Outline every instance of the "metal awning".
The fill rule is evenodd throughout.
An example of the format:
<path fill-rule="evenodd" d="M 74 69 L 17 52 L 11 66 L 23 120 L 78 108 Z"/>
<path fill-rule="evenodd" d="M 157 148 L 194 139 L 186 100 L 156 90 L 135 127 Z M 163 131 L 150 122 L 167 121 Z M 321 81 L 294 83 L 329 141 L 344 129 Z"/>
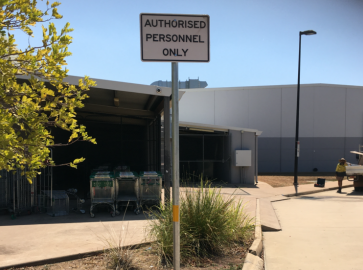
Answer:
<path fill-rule="evenodd" d="M 164 109 L 164 97 L 171 97 L 171 88 L 152 85 L 145 85 L 98 79 L 90 78 L 96 82 L 97 86 L 91 88 L 87 93 L 89 97 L 84 102 L 85 106 L 81 109 L 77 109 L 77 118 L 86 121 L 95 121 L 119 123 L 121 118 L 123 124 L 145 125 L 151 120 L 155 119 Z M 83 78 L 78 76 L 67 76 L 64 81 L 74 85 L 78 85 L 79 80 Z M 29 76 L 17 76 L 18 80 L 25 81 L 29 79 Z"/>
<path fill-rule="evenodd" d="M 242 128 L 236 127 L 223 126 L 215 125 L 204 124 L 188 122 L 179 122 L 179 127 L 184 127 L 188 128 L 192 130 L 198 131 L 218 131 L 227 132 L 230 130 L 232 130 L 256 133 L 257 136 L 260 136 L 262 133 L 263 132 L 255 129 Z"/>

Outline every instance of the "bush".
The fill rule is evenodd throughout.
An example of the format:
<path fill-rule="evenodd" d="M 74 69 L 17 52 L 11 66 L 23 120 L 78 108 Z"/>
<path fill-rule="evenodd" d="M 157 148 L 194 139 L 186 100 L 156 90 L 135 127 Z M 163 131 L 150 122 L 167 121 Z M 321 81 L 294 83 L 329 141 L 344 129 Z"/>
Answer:
<path fill-rule="evenodd" d="M 202 180 L 200 186 L 196 188 L 183 188 L 180 197 L 180 222 L 181 262 L 185 263 L 201 258 L 220 254 L 223 248 L 237 241 L 243 241 L 246 231 L 251 228 L 251 219 L 245 214 L 242 202 L 242 200 L 235 200 L 232 194 L 223 198 L 220 188 L 212 187 L 208 181 L 205 185 Z M 151 236 L 155 238 L 162 259 L 168 263 L 172 263 L 173 253 L 173 232 L 172 209 L 172 201 L 164 205 L 160 205 L 156 210 L 150 212 L 151 220 Z"/>

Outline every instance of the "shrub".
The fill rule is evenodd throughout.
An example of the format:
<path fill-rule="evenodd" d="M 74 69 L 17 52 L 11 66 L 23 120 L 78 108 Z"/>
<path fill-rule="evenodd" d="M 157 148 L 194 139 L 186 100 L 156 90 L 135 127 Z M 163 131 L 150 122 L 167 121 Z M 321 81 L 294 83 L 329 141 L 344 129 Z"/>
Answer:
<path fill-rule="evenodd" d="M 185 188 L 181 189 L 180 204 L 180 222 L 181 262 L 184 263 L 197 260 L 201 258 L 220 254 L 223 248 L 237 241 L 243 241 L 246 231 L 251 228 L 251 219 L 245 214 L 242 200 L 237 200 L 231 195 L 224 197 L 221 193 L 221 188 L 212 187 L 208 181 L 205 185 L 202 180 L 198 188 Z M 172 263 L 173 253 L 173 232 L 172 209 L 172 201 L 164 205 L 160 205 L 157 209 L 150 212 L 151 220 L 151 236 L 155 238 L 161 258 L 168 263 Z"/>

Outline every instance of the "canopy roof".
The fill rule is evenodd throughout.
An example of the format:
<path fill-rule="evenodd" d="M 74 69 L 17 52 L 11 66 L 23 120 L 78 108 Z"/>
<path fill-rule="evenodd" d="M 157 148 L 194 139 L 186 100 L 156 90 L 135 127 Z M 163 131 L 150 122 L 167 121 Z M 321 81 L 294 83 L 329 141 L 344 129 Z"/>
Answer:
<path fill-rule="evenodd" d="M 152 85 L 145 85 L 98 79 L 91 78 L 96 82 L 97 86 L 91 88 L 88 94 L 89 98 L 84 101 L 85 107 L 77 110 L 77 118 L 87 121 L 97 121 L 119 123 L 127 124 L 146 125 L 149 121 L 154 119 L 163 111 L 164 105 L 163 98 L 171 95 L 171 88 Z M 64 81 L 74 85 L 78 85 L 79 80 L 83 78 L 78 76 L 68 76 Z M 27 81 L 30 76 L 17 76 L 19 81 Z"/>
<path fill-rule="evenodd" d="M 208 124 L 204 124 L 188 122 L 179 122 L 179 126 L 189 128 L 189 129 L 199 131 L 197 130 L 204 131 L 209 131 L 207 130 L 216 131 L 222 131 L 227 132 L 230 130 L 234 130 L 244 132 L 249 132 L 256 133 L 258 136 L 262 134 L 262 131 L 261 131 L 254 129 L 243 128 L 226 126 L 212 125 Z"/>

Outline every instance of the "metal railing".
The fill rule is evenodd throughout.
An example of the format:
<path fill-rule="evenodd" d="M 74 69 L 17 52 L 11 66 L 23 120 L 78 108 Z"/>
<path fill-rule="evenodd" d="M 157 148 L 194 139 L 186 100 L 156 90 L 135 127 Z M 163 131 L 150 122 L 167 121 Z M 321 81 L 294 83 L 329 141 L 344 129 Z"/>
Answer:
<path fill-rule="evenodd" d="M 33 212 L 44 212 L 49 211 L 49 208 L 52 207 L 52 167 L 47 167 L 40 170 L 40 174 L 32 180 L 32 185 L 26 178 L 26 169 L 22 170 L 18 169 L 13 171 L 0 170 L 0 210 L 8 210 L 12 215 L 16 216 L 25 213 L 29 214 Z M 46 197 L 49 197 L 50 193 L 50 199 L 47 204 Z M 43 192 L 48 191 L 47 195 Z"/>

